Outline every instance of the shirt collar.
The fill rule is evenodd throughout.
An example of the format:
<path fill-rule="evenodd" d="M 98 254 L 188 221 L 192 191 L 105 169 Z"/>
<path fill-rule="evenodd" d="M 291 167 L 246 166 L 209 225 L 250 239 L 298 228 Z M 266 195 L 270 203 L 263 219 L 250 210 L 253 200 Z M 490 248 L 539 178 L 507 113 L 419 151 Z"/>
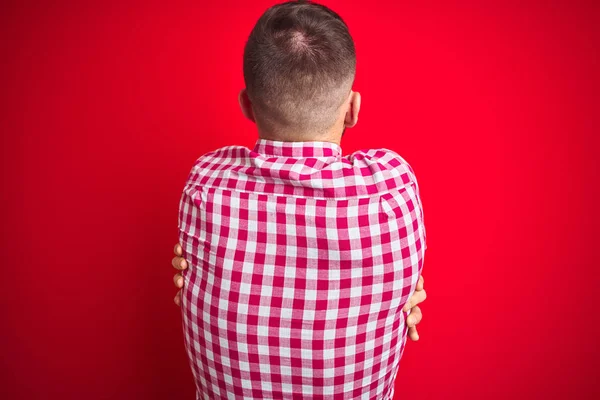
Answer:
<path fill-rule="evenodd" d="M 265 155 L 291 157 L 336 157 L 341 155 L 342 151 L 341 147 L 337 143 L 318 141 L 311 141 L 289 142 L 270 140 L 259 138 L 256 143 L 253 151 Z"/>

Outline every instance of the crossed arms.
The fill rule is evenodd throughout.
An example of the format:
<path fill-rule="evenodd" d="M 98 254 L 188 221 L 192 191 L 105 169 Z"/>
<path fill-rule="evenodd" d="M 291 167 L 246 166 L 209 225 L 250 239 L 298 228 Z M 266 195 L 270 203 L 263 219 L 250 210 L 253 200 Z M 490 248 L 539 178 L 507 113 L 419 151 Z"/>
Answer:
<path fill-rule="evenodd" d="M 419 306 L 426 298 L 426 293 L 424 289 L 424 280 L 422 274 L 419 278 L 415 291 L 403 308 L 403 311 L 409 311 L 409 316 L 407 319 L 407 324 L 409 328 L 408 335 L 413 342 L 419 340 L 419 335 L 417 329 L 417 325 L 422 319 L 422 312 Z M 183 258 L 182 248 L 179 243 L 175 245 L 174 252 L 175 255 L 172 260 L 172 266 L 178 271 L 182 271 L 188 268 L 188 262 Z M 173 281 L 176 287 L 180 289 L 183 287 L 184 280 L 181 272 L 177 272 L 174 276 Z M 175 304 L 179 306 L 181 305 L 181 290 L 179 290 L 174 299 Z"/>

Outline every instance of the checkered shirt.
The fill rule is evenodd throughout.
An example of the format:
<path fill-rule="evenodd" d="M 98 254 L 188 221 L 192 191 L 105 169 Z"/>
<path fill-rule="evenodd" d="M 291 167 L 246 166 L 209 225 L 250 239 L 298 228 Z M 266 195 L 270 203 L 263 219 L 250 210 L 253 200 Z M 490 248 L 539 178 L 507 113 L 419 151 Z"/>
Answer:
<path fill-rule="evenodd" d="M 181 308 L 185 346 L 196 385 L 198 399 L 393 399 L 395 379 L 407 337 L 406 313 L 401 309 L 414 291 L 422 269 L 425 250 L 425 230 L 417 182 L 410 166 L 396 153 L 387 149 L 362 150 L 344 157 L 338 144 L 326 142 L 284 142 L 259 139 L 253 149 L 240 146 L 228 146 L 201 156 L 191 170 L 181 198 L 179 214 L 179 236 L 189 268 L 183 272 L 184 284 Z"/>

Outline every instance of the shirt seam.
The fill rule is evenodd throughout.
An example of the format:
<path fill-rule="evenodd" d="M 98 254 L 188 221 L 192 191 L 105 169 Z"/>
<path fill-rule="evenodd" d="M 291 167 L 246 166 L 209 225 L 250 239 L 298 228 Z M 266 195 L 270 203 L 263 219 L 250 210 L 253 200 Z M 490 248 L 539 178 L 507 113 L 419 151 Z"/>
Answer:
<path fill-rule="evenodd" d="M 189 188 L 196 188 L 197 190 L 210 189 L 235 192 L 239 193 L 271 195 L 277 197 L 282 197 L 300 199 L 305 199 L 328 200 L 335 201 L 342 200 L 363 199 L 367 198 L 371 199 L 377 196 L 377 200 L 383 196 L 396 192 L 400 192 L 400 190 L 404 189 L 411 184 L 411 181 L 400 188 L 389 190 L 384 192 L 380 192 L 370 195 L 358 197 L 359 196 L 351 197 L 328 197 L 306 196 L 302 196 L 287 194 L 273 193 L 258 191 L 254 191 L 240 190 L 229 188 L 224 188 L 217 186 L 203 186 L 199 187 L 193 184 L 189 185 Z"/>

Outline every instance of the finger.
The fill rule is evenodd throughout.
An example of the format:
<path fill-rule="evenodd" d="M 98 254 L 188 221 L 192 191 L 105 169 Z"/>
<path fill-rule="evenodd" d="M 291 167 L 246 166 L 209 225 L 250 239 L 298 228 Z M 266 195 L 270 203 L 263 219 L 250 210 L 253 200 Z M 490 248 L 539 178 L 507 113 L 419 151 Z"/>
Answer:
<path fill-rule="evenodd" d="M 173 279 L 174 283 L 177 288 L 182 288 L 184 283 L 184 281 L 183 277 L 181 273 L 175 274 Z"/>
<path fill-rule="evenodd" d="M 411 328 L 417 325 L 422 319 L 422 313 L 419 307 L 415 305 L 415 307 L 411 309 L 411 312 L 407 319 L 407 324 L 409 328 Z"/>
<path fill-rule="evenodd" d="M 174 248 L 174 251 L 175 255 L 180 256 L 182 256 L 182 246 L 178 243 L 177 243 Z"/>
<path fill-rule="evenodd" d="M 409 299 L 403 308 L 403 311 L 407 312 L 410 309 L 421 303 L 426 300 L 427 294 L 426 296 L 426 292 L 424 289 L 419 291 L 415 291 L 411 297 Z"/>
<path fill-rule="evenodd" d="M 408 333 L 409 338 L 413 341 L 418 341 L 419 339 L 419 335 L 416 327 L 411 327 L 413 328 L 409 328 Z"/>
<path fill-rule="evenodd" d="M 181 291 L 179 291 L 174 298 L 174 301 L 177 306 L 181 306 Z"/>
<path fill-rule="evenodd" d="M 423 290 L 424 288 L 424 279 L 422 274 L 419 278 L 416 288 L 417 291 Z"/>
<path fill-rule="evenodd" d="M 179 270 L 183 270 L 187 268 L 188 266 L 187 262 L 186 261 L 183 257 L 174 257 L 172 260 L 172 265 L 175 269 Z"/>

